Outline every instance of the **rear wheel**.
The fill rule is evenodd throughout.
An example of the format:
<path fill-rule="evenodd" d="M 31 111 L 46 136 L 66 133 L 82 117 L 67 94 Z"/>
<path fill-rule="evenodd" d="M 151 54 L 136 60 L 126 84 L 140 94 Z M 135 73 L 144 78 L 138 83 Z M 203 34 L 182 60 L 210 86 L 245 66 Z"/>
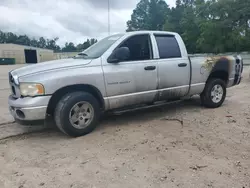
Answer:
<path fill-rule="evenodd" d="M 206 85 L 204 90 L 200 96 L 201 98 L 202 105 L 209 108 L 215 108 L 220 107 L 223 103 L 225 99 L 226 95 L 226 84 L 223 80 L 213 78 L 215 79 L 209 79 Z"/>
<path fill-rule="evenodd" d="M 95 97 L 90 94 L 86 92 L 71 92 L 73 93 L 66 94 L 59 102 L 56 107 L 54 116 L 55 118 L 56 124 L 61 131 L 73 137 L 82 136 L 91 132 L 96 128 L 100 115 L 100 107 L 98 102 L 95 98 Z"/>

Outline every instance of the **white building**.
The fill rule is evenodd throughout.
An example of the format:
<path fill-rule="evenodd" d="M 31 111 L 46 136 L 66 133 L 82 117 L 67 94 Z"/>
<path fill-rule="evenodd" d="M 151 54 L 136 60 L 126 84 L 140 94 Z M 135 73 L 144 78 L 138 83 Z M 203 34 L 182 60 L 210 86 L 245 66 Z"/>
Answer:
<path fill-rule="evenodd" d="M 14 58 L 15 60 L 15 64 L 35 63 L 37 63 L 52 60 L 54 59 L 54 54 L 53 50 L 39 48 L 28 46 L 13 44 L 0 44 L 0 58 Z"/>

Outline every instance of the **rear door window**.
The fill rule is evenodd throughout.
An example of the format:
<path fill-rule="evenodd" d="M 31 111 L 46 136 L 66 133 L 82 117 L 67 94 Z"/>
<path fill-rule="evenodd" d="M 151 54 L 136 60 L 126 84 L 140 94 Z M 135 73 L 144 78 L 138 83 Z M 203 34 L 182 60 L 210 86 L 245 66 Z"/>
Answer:
<path fill-rule="evenodd" d="M 180 58 L 181 56 L 181 54 L 179 46 L 177 41 L 175 37 L 176 36 L 170 35 L 156 35 L 155 33 L 155 36 L 159 52 L 160 59 L 173 58 Z"/>

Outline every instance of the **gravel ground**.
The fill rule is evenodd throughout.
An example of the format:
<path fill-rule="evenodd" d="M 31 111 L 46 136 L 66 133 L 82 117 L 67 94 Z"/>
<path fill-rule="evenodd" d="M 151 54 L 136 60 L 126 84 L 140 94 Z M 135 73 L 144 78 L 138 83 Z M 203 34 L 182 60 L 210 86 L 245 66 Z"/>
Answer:
<path fill-rule="evenodd" d="M 250 91 L 248 77 L 248 68 L 246 68 L 244 81 L 238 86 L 228 89 L 227 97 L 223 106 L 217 109 L 207 109 L 200 106 L 199 98 L 195 97 L 188 101 L 180 102 L 162 107 L 128 113 L 118 116 L 109 116 L 103 119 L 99 127 L 91 134 L 78 138 L 70 138 L 55 130 L 44 130 L 37 133 L 31 133 L 0 140 L 0 187 L 7 188 L 58 187 L 67 188 L 118 188 L 123 188 L 153 187 L 157 188 L 176 187 L 189 188 L 220 187 L 250 188 Z"/>

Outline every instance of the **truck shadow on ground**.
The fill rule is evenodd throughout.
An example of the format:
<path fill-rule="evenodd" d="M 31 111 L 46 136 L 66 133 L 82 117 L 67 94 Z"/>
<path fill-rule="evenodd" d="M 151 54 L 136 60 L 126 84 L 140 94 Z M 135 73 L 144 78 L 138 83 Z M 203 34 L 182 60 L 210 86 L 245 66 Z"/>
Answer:
<path fill-rule="evenodd" d="M 177 101 L 173 103 L 164 105 L 159 107 L 154 107 L 146 109 L 142 109 L 134 111 L 124 113 L 120 115 L 115 115 L 109 114 L 103 117 L 100 123 L 100 126 L 98 126 L 97 130 L 101 130 L 103 127 L 116 126 L 128 126 L 128 122 L 133 123 L 141 123 L 146 122 L 150 120 L 155 120 L 163 118 L 167 116 L 169 117 L 172 116 L 176 116 L 176 115 L 180 116 L 181 111 L 186 110 L 192 111 L 192 110 L 196 112 L 205 108 L 201 106 L 199 97 L 194 97 L 188 100 L 178 101 Z"/>
<path fill-rule="evenodd" d="M 192 112 L 198 112 L 205 109 L 201 106 L 199 97 L 194 97 L 187 100 L 181 101 L 177 101 L 173 103 L 164 105 L 159 107 L 154 107 L 146 109 L 142 109 L 134 111 L 124 113 L 120 115 L 109 114 L 105 114 L 100 121 L 100 125 L 90 134 L 99 134 L 110 129 L 110 128 L 119 126 L 120 127 L 131 126 L 135 124 L 139 124 L 142 125 L 148 121 L 161 119 L 165 117 L 177 117 L 175 116 L 181 117 L 183 112 L 187 111 Z M 51 121 L 49 126 L 46 126 L 46 128 L 40 131 L 36 131 L 25 134 L 26 139 L 26 135 L 34 136 L 40 139 L 44 138 L 45 139 L 49 137 L 53 137 L 53 139 L 68 139 L 69 137 L 60 132 L 52 121 Z"/>

